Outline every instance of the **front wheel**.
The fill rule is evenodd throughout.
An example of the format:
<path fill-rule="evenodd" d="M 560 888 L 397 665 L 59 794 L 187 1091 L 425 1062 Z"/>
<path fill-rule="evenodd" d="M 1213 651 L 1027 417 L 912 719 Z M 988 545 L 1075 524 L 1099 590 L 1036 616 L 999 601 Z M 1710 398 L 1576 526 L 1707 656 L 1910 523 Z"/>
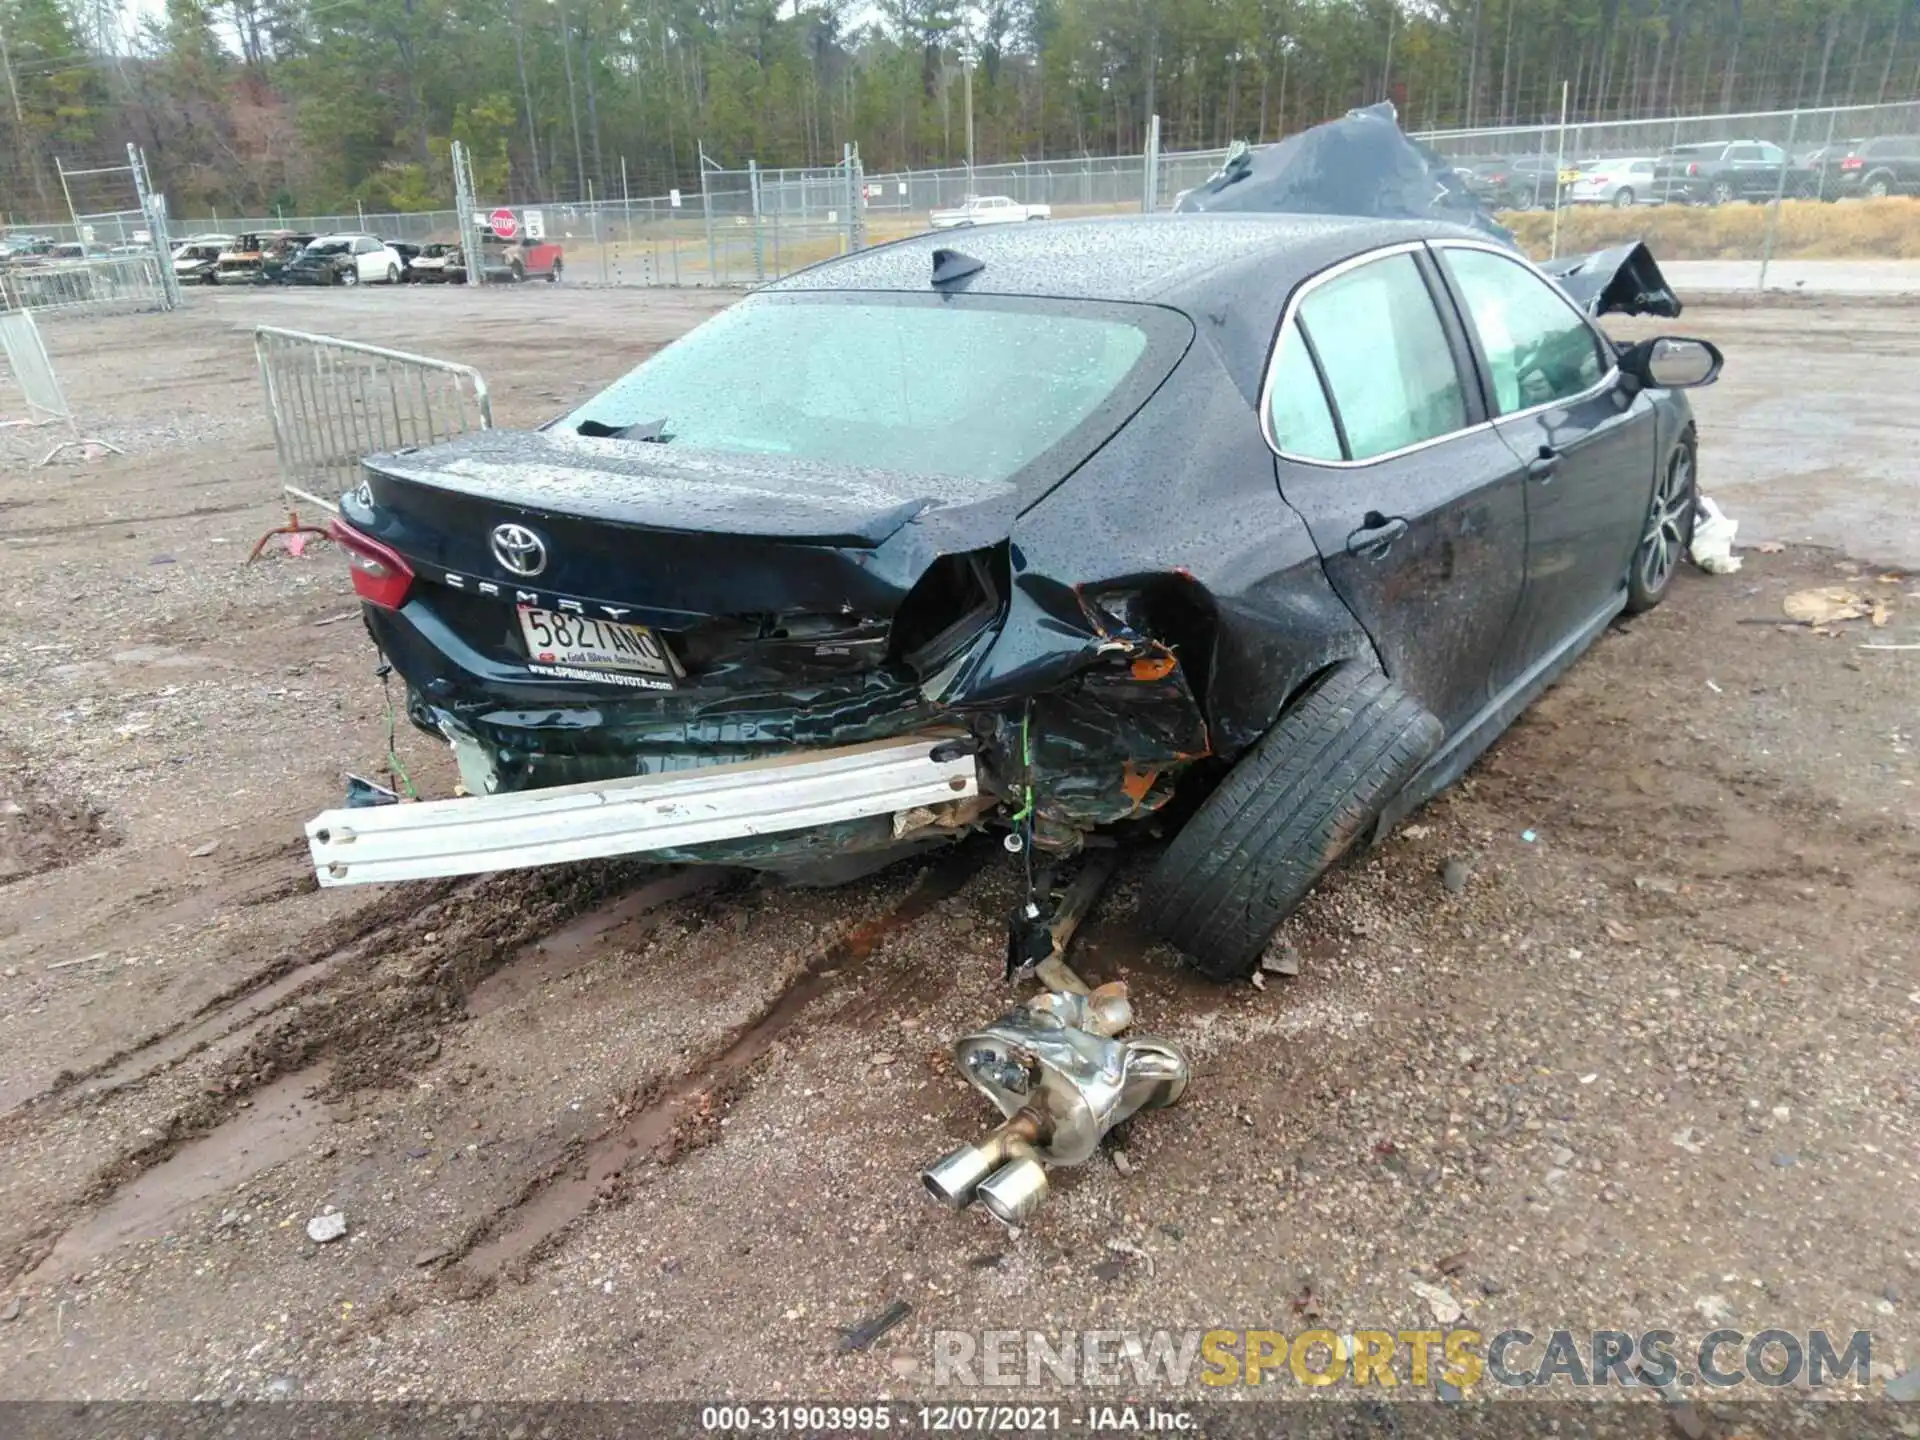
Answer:
<path fill-rule="evenodd" d="M 1366 664 L 1346 663 L 1330 671 L 1244 756 L 1184 826 L 1145 878 L 1141 913 L 1153 930 L 1183 950 L 1207 975 L 1222 982 L 1251 975 L 1277 926 L 1328 869 L 1363 835 L 1385 806 L 1439 747 L 1444 733 L 1440 722 L 1384 675 Z"/>
<path fill-rule="evenodd" d="M 355 286 L 360 282 L 357 268 L 350 267 L 338 272 L 339 283 L 350 287 Z"/>
<path fill-rule="evenodd" d="M 1629 208 L 1635 203 L 1635 192 L 1629 187 L 1622 187 L 1615 195 L 1612 203 L 1615 208 Z"/>
<path fill-rule="evenodd" d="M 1640 614 L 1660 604 L 1670 586 L 1672 577 L 1690 546 L 1694 524 L 1697 486 L 1695 438 L 1689 431 L 1671 453 L 1656 483 L 1643 528 L 1643 535 L 1631 562 L 1626 609 L 1629 613 Z"/>

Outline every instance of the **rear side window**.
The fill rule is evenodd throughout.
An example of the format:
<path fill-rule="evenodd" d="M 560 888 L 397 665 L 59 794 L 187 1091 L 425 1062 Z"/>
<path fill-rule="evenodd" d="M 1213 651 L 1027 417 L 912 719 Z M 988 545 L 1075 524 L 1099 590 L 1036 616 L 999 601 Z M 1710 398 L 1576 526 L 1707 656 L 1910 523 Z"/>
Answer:
<path fill-rule="evenodd" d="M 1320 361 L 1353 460 L 1380 457 L 1464 427 L 1465 407 L 1458 371 L 1427 288 L 1411 253 L 1399 253 L 1364 264 L 1315 287 L 1301 301 L 1296 317 Z"/>
<path fill-rule="evenodd" d="M 1293 457 L 1335 461 L 1344 458 L 1339 436 L 1313 360 L 1295 322 L 1289 321 L 1283 330 L 1269 389 L 1268 411 L 1272 435 L 1277 448 Z"/>
<path fill-rule="evenodd" d="M 1488 251 L 1447 247 L 1440 254 L 1463 302 L 1491 374 L 1496 408 L 1503 415 L 1573 397 L 1594 387 L 1607 372 L 1597 337 L 1581 315 L 1554 287 L 1514 260 Z"/>

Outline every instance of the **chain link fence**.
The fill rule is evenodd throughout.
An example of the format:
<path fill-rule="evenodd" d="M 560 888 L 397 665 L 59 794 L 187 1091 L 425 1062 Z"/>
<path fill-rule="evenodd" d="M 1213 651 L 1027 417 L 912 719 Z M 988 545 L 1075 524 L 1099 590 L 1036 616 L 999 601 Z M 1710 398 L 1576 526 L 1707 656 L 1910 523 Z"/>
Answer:
<path fill-rule="evenodd" d="M 1415 136 L 1450 158 L 1530 252 L 1542 257 L 1647 238 L 1664 261 L 1920 261 L 1920 99 L 1892 104 L 1422 132 Z M 800 169 L 726 168 L 701 155 L 701 187 L 662 195 L 508 207 L 538 212 L 546 238 L 564 245 L 569 279 L 620 286 L 751 286 L 861 246 L 923 232 L 933 211 L 991 195 L 1049 208 L 1054 219 L 1167 210 L 1219 168 L 1226 148 L 1101 157 L 1088 155 L 903 171 L 866 171 L 850 145 L 837 166 Z M 228 218 L 205 225 L 224 231 L 368 232 L 413 245 L 460 239 L 459 210 Z M 474 209 L 483 216 L 493 209 L 482 196 Z"/>

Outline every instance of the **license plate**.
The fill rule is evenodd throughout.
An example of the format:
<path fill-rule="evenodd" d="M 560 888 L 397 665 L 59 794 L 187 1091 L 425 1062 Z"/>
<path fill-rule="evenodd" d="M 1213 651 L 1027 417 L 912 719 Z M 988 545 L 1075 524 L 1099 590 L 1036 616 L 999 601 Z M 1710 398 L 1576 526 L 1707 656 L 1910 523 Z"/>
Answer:
<path fill-rule="evenodd" d="M 534 672 L 626 685 L 633 688 L 672 689 L 677 671 L 671 658 L 660 640 L 646 627 L 568 613 L 523 606 L 516 609 L 531 668 Z"/>

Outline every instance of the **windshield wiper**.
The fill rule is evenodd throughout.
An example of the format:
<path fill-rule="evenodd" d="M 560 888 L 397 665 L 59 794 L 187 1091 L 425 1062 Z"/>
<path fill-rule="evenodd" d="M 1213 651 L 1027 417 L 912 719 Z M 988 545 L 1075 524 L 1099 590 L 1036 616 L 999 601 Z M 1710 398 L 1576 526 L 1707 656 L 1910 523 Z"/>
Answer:
<path fill-rule="evenodd" d="M 662 444 L 669 443 L 673 437 L 666 432 L 667 419 L 640 422 L 626 425 L 611 425 L 592 419 L 582 421 L 576 428 L 576 433 L 587 438 L 612 438 Z"/>

